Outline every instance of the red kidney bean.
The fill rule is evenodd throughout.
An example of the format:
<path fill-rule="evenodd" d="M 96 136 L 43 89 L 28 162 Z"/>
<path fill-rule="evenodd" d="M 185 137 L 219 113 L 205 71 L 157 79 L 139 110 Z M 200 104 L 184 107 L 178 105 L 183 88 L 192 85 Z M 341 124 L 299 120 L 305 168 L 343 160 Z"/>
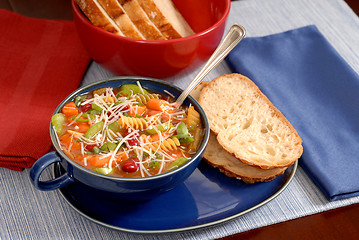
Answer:
<path fill-rule="evenodd" d="M 130 146 L 139 146 L 140 144 L 140 143 L 137 137 L 134 137 L 127 140 L 127 141 Z"/>
<path fill-rule="evenodd" d="M 122 170 L 129 173 L 136 172 L 138 170 L 139 166 L 138 164 L 139 160 L 138 158 L 131 158 L 133 159 L 129 159 L 125 161 L 124 161 L 121 167 Z"/>
<path fill-rule="evenodd" d="M 81 105 L 81 112 L 86 112 L 91 109 L 91 103 L 88 103 L 84 105 Z"/>

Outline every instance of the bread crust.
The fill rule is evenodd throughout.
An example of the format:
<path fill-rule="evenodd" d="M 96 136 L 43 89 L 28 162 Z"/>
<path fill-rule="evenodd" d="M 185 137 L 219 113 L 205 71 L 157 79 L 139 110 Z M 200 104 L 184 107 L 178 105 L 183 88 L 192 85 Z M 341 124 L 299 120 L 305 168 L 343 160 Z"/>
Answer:
<path fill-rule="evenodd" d="M 133 23 L 141 33 L 147 40 L 164 40 L 166 39 L 153 23 L 151 21 L 146 14 L 139 4 L 136 0 L 118 0 L 122 7 Z"/>
<path fill-rule="evenodd" d="M 287 167 L 270 169 L 268 170 L 246 164 L 241 161 L 234 156 L 227 152 L 218 142 L 215 134 L 211 131 L 207 147 L 204 153 L 203 158 L 208 164 L 218 169 L 227 176 L 235 178 L 244 182 L 248 184 L 252 184 L 258 182 L 266 182 L 272 180 L 278 176 L 284 173 Z M 198 100 L 199 100 L 201 93 L 204 88 L 210 84 L 210 82 L 205 81 L 196 86 L 196 88 L 191 92 L 191 96 Z"/>
<path fill-rule="evenodd" d="M 199 101 L 208 116 L 211 130 L 217 135 L 217 139 L 220 145 L 230 154 L 241 160 L 243 163 L 264 169 L 281 168 L 287 167 L 293 164 L 301 155 L 303 151 L 302 145 L 302 140 L 294 128 L 284 116 L 270 101 L 249 78 L 239 74 L 223 75 L 213 80 L 202 90 Z"/>
<path fill-rule="evenodd" d="M 241 161 L 223 149 L 221 145 L 218 142 L 214 133 L 211 131 L 209 141 L 206 149 L 204 153 L 204 158 L 206 162 L 215 167 L 225 174 L 230 177 L 234 177 L 242 180 L 247 183 L 263 182 L 267 182 L 284 173 L 287 168 L 286 167 L 270 169 L 262 169 L 258 167 L 249 165 Z"/>
<path fill-rule="evenodd" d="M 125 36 L 124 35 L 120 29 L 108 15 L 102 8 L 99 3 L 95 0 L 75 0 L 75 1 L 87 17 L 94 25 L 103 29 L 109 32 L 117 34 L 121 36 Z"/>
<path fill-rule="evenodd" d="M 108 14 L 113 20 L 121 30 L 122 33 L 127 37 L 135 39 L 145 39 L 144 37 L 138 30 L 124 11 L 122 7 L 117 0 L 98 0 L 99 3 L 102 7 Z"/>
<path fill-rule="evenodd" d="M 167 39 L 174 39 L 188 36 L 194 34 L 193 30 L 190 27 L 185 21 L 172 2 L 173 1 L 167 0 L 156 1 L 152 0 L 137 0 L 138 2 L 149 18 L 160 31 Z M 166 15 L 165 10 L 160 10 L 161 7 L 163 8 L 170 5 L 169 9 L 165 9 L 169 12 L 174 12 L 172 22 L 164 15 Z M 165 4 L 164 6 L 159 6 L 160 3 Z"/>

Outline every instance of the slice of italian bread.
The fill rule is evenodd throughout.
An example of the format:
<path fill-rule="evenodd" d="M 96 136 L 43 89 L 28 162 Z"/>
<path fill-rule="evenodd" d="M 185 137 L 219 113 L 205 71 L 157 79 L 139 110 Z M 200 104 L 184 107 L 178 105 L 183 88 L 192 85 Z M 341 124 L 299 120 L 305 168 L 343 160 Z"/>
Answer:
<path fill-rule="evenodd" d="M 167 39 L 173 39 L 190 36 L 194 34 L 194 31 L 192 29 L 175 6 L 171 0 L 137 0 L 141 7 L 145 11 L 149 18 Z"/>
<path fill-rule="evenodd" d="M 281 168 L 267 169 L 262 169 L 258 167 L 248 165 L 242 162 L 226 151 L 223 148 L 218 142 L 215 134 L 211 131 L 207 147 L 205 151 L 203 156 L 206 162 L 214 167 L 216 167 L 225 174 L 230 177 L 234 177 L 240 179 L 246 183 L 251 184 L 257 182 L 264 182 L 269 181 L 281 174 L 286 170 L 286 167 Z M 210 82 L 202 82 L 191 92 L 191 96 L 198 100 L 200 96 L 202 89 L 207 86 Z"/>
<path fill-rule="evenodd" d="M 202 90 L 199 101 L 205 112 L 209 120 L 211 130 L 217 135 L 217 139 L 220 145 L 228 152 L 246 164 L 259 167 L 264 169 L 281 168 L 290 166 L 300 157 L 303 151 L 302 144 L 302 140 L 294 128 L 284 116 L 269 100 L 249 78 L 239 74 L 229 74 L 220 76 L 213 80 Z"/>
<path fill-rule="evenodd" d="M 108 14 L 111 18 L 117 25 L 125 36 L 130 38 L 139 39 L 145 39 L 144 37 L 139 31 L 124 11 L 122 7 L 117 0 L 98 0 L 98 1 L 101 6 Z"/>
<path fill-rule="evenodd" d="M 152 22 L 136 0 L 118 0 L 125 12 L 129 17 L 133 23 L 141 33 L 147 40 L 164 40 L 166 39 L 158 29 Z"/>
<path fill-rule="evenodd" d="M 218 142 L 215 133 L 211 132 L 208 144 L 206 149 L 204 153 L 204 159 L 211 165 L 218 168 L 223 173 L 230 177 L 234 177 L 243 181 L 250 184 L 257 182 L 266 182 L 272 180 L 279 175 L 283 174 L 287 167 L 283 167 L 270 169 L 262 169 L 258 167 L 252 166 L 242 162 L 238 159 L 223 149 L 223 148 Z"/>
<path fill-rule="evenodd" d="M 100 5 L 97 0 L 75 0 L 75 1 L 83 12 L 87 17 L 94 25 L 103 29 L 110 32 L 117 34 L 121 36 L 125 36 L 124 35 L 121 30 L 117 25 Z"/>

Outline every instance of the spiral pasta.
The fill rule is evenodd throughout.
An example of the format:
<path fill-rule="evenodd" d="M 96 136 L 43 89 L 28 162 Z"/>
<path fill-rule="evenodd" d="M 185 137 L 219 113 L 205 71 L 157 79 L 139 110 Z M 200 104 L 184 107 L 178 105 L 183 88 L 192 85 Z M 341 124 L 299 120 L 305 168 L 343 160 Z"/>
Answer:
<path fill-rule="evenodd" d="M 199 126 L 201 123 L 200 114 L 195 110 L 193 106 L 190 106 L 188 109 L 188 114 L 187 118 L 185 122 L 186 125 L 190 127 L 195 126 Z"/>
<path fill-rule="evenodd" d="M 166 151 L 169 151 L 176 150 L 179 145 L 180 147 L 180 143 L 179 140 L 175 137 L 171 137 L 173 138 L 169 138 L 161 142 L 158 142 L 147 145 L 144 148 L 148 150 L 150 149 L 155 152 L 159 149 Z"/>
<path fill-rule="evenodd" d="M 138 102 L 144 104 L 146 104 L 149 99 L 153 99 L 154 98 L 158 99 L 159 97 L 159 95 L 157 94 L 151 93 L 153 94 L 149 93 L 139 93 L 132 96 L 132 98 L 133 98 Z"/>
<path fill-rule="evenodd" d="M 195 155 L 202 142 L 204 132 L 202 120 L 199 116 L 200 111 L 196 108 L 191 107 L 189 114 L 187 105 L 176 106 L 174 97 L 170 92 L 162 93 L 143 88 L 139 80 L 135 84 L 123 84 L 115 88 L 110 87 L 95 89 L 81 95 L 76 96 L 70 104 L 76 106 L 73 112 L 69 111 L 66 105 L 57 113 L 51 119 L 58 144 L 66 155 L 75 162 L 89 170 L 104 175 L 127 178 L 134 178 L 152 176 L 168 172 L 184 164 Z"/>
<path fill-rule="evenodd" d="M 124 128 L 124 127 L 128 128 L 131 127 L 135 129 L 144 129 L 148 126 L 147 121 L 143 118 L 139 118 L 123 116 L 118 120 L 118 122 L 120 125 L 120 126 Z"/>

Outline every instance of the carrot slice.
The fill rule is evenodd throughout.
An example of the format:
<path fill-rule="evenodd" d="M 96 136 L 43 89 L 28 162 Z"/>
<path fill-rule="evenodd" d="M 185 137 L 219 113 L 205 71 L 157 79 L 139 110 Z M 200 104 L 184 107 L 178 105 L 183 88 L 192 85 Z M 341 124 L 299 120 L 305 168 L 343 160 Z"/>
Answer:
<path fill-rule="evenodd" d="M 87 159 L 87 164 L 91 166 L 92 167 L 103 167 L 107 164 L 109 163 L 111 156 L 104 157 L 102 156 L 97 155 L 91 158 Z"/>
<path fill-rule="evenodd" d="M 146 105 L 147 107 L 147 108 L 159 111 L 164 111 L 172 108 L 168 102 L 162 99 L 158 99 L 154 98 L 155 99 L 149 99 Z"/>
<path fill-rule="evenodd" d="M 79 112 L 79 111 L 75 103 L 74 102 L 70 102 L 66 104 L 65 104 L 63 108 L 62 109 L 62 113 L 66 115 L 67 116 L 73 116 L 78 114 Z"/>
<path fill-rule="evenodd" d="M 150 138 L 151 142 L 156 142 L 160 140 L 160 137 L 158 132 L 157 134 L 151 135 Z M 169 137 L 167 136 L 172 135 L 167 131 L 163 131 L 159 133 L 162 135 L 163 138 Z"/>
<path fill-rule="evenodd" d="M 90 125 L 88 124 L 78 124 L 77 127 L 78 125 L 79 129 L 78 131 L 82 133 L 84 133 L 89 129 Z"/>
<path fill-rule="evenodd" d="M 146 106 L 142 106 L 134 105 L 130 107 L 128 114 L 134 117 L 135 117 L 137 113 L 137 115 L 142 115 L 147 109 L 147 107 Z"/>
<path fill-rule="evenodd" d="M 72 135 L 68 133 L 67 133 L 63 135 L 59 138 L 59 139 L 63 146 L 67 147 L 65 148 L 70 148 L 70 152 L 72 150 L 79 150 L 81 149 L 81 145 L 77 142 L 73 141 L 77 138 L 73 137 L 72 136 Z M 71 149 L 70 147 L 71 145 Z"/>
<path fill-rule="evenodd" d="M 109 167 L 108 165 L 111 159 L 111 156 L 108 156 L 104 157 L 100 155 L 97 155 L 93 157 L 88 159 L 87 160 L 87 164 L 90 166 L 95 168 L 100 167 L 105 167 L 107 164 L 107 167 Z M 124 152 L 120 152 L 116 154 L 116 155 L 115 161 L 112 162 L 112 166 L 113 168 L 116 164 L 116 161 L 125 160 L 128 158 L 127 154 Z"/>

